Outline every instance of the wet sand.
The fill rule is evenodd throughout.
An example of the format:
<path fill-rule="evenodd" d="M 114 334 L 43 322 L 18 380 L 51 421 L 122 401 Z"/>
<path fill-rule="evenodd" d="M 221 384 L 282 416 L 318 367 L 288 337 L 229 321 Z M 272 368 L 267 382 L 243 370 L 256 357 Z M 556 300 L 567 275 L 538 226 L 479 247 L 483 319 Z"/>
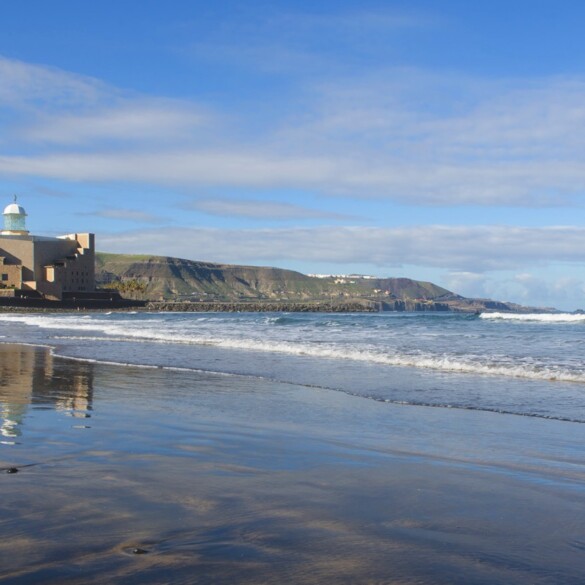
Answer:
<path fill-rule="evenodd" d="M 330 391 L 243 377 L 85 363 L 53 357 L 47 349 L 0 344 L 0 583 L 161 583 L 512 584 L 581 584 L 585 573 L 585 425 L 489 413 L 391 405 Z"/>

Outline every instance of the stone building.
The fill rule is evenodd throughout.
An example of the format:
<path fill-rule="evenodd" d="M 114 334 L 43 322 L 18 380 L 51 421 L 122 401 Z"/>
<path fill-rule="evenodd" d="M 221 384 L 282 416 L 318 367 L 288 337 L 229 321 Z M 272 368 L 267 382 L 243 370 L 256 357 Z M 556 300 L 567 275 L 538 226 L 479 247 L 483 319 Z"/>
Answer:
<path fill-rule="evenodd" d="M 5 207 L 3 214 L 4 228 L 0 233 L 0 296 L 22 296 L 55 300 L 62 300 L 65 296 L 70 298 L 77 293 L 86 293 L 95 291 L 95 260 L 94 233 L 77 233 L 60 236 L 55 238 L 30 235 L 25 224 L 27 215 L 23 207 L 18 204 L 15 197 L 14 202 Z"/>

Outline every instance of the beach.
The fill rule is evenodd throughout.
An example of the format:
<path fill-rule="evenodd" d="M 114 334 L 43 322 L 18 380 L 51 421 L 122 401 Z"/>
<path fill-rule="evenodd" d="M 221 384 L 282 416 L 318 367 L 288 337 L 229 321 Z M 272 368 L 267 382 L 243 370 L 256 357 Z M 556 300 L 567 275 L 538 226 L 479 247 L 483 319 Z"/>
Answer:
<path fill-rule="evenodd" d="M 178 368 L 122 366 L 56 357 L 49 348 L 4 343 L 0 348 L 2 422 L 0 526 L 0 583 L 286 583 L 578 584 L 585 570 L 584 424 L 485 412 L 384 403 L 326 389 L 242 375 L 187 371 Z"/>

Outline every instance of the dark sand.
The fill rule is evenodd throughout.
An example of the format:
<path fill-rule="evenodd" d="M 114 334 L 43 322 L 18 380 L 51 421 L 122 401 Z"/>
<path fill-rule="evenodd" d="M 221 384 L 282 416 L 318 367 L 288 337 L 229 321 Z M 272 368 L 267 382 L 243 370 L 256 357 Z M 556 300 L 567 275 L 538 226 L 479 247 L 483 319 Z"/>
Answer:
<path fill-rule="evenodd" d="M 486 413 L 390 405 L 328 391 L 249 378 L 91 364 L 55 358 L 44 348 L 0 345 L 0 582 L 13 584 L 180 583 L 490 584 L 582 584 L 585 580 L 585 425 Z"/>

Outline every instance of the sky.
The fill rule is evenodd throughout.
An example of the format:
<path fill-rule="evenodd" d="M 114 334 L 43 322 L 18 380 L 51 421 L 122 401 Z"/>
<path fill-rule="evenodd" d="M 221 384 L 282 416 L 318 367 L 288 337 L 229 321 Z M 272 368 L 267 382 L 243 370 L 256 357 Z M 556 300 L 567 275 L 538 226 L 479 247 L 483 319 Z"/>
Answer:
<path fill-rule="evenodd" d="M 99 251 L 174 256 L 202 261 L 282 267 L 307 273 L 397 276 L 431 281 L 460 294 L 570 310 L 585 308 L 585 37 L 585 3 L 580 0 L 373 0 L 298 1 L 102 0 L 90 3 L 77 0 L 24 0 L 0 5 L 0 206 L 11 203 L 15 194 L 28 213 L 27 228 L 38 235 L 94 231 Z"/>

